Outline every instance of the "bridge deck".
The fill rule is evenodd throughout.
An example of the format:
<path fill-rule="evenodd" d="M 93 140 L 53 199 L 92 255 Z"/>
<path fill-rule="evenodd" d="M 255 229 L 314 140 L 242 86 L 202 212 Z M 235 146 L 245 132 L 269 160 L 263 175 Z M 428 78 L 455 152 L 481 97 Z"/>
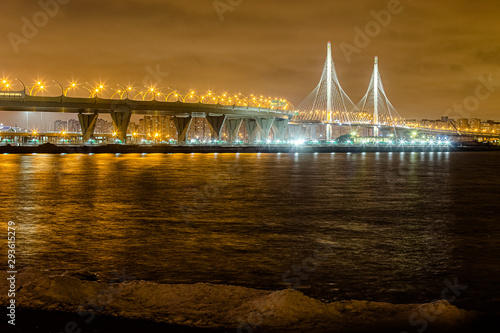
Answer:
<path fill-rule="evenodd" d="M 122 110 L 131 110 L 132 114 L 180 116 L 184 114 L 187 116 L 198 113 L 203 114 L 221 115 L 241 117 L 282 118 L 288 119 L 292 117 L 293 113 L 285 110 L 232 105 L 176 102 L 166 102 L 154 100 L 146 101 L 123 99 L 81 98 L 61 96 L 53 97 L 20 95 L 20 97 L 4 97 L 0 96 L 0 111 L 20 111 L 78 113 L 109 113 Z"/>

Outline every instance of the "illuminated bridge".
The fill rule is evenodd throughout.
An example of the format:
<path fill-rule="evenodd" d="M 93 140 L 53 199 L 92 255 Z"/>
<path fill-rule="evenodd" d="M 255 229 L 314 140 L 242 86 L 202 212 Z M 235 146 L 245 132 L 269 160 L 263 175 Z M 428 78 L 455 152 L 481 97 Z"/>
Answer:
<path fill-rule="evenodd" d="M 254 142 L 258 137 L 267 138 L 272 128 L 276 139 L 283 141 L 286 133 L 288 121 L 293 115 L 288 102 L 282 99 L 265 98 L 261 96 L 254 96 L 246 97 L 240 94 L 231 95 L 226 93 L 218 95 L 211 92 L 199 96 L 194 90 L 185 95 L 181 95 L 175 91 L 165 94 L 152 87 L 145 91 L 139 91 L 132 87 L 116 89 L 110 98 L 101 98 L 97 95 L 107 88 L 103 85 L 95 85 L 83 86 L 90 94 L 87 98 L 67 96 L 69 91 L 78 87 L 76 83 L 71 83 L 67 89 L 58 83 L 62 94 L 58 96 L 36 96 L 40 92 L 46 91 L 46 84 L 41 81 L 32 86 L 27 86 L 17 79 L 22 84 L 24 89 L 20 91 L 10 91 L 11 83 L 6 79 L 0 82 L 2 88 L 0 95 L 0 111 L 29 112 L 53 112 L 74 113 L 78 114 L 84 142 L 88 141 L 93 135 L 97 119 L 99 114 L 110 114 L 116 131 L 116 137 L 125 143 L 129 123 L 133 114 L 146 115 L 171 116 L 176 127 L 178 135 L 178 142 L 186 142 L 189 128 L 194 117 L 205 117 L 215 137 L 220 139 L 222 129 L 225 123 L 229 136 L 229 141 L 234 142 L 237 138 L 238 132 L 243 122 L 249 136 L 249 141 Z"/>
<path fill-rule="evenodd" d="M 178 135 L 178 142 L 186 142 L 188 131 L 193 119 L 199 117 L 206 119 L 212 131 L 214 137 L 220 140 L 223 127 L 227 130 L 229 144 L 237 141 L 240 128 L 243 123 L 248 135 L 248 142 L 267 141 L 272 128 L 275 141 L 282 142 L 287 138 L 291 141 L 317 140 L 316 127 L 321 125 L 325 131 L 324 141 L 331 142 L 337 137 L 346 134 L 368 137 L 375 143 L 391 136 L 395 141 L 415 131 L 432 136 L 440 135 L 460 137 L 487 138 L 498 137 L 498 133 L 480 133 L 457 128 L 453 123 L 441 128 L 426 127 L 408 121 L 401 117 L 386 95 L 379 70 L 379 58 L 375 57 L 374 68 L 366 93 L 362 99 L 356 104 L 351 100 L 340 85 L 333 61 L 330 41 L 327 45 L 327 56 L 319 83 L 313 91 L 295 109 L 291 103 L 284 99 L 250 95 L 246 97 L 240 94 L 217 94 L 210 92 L 199 94 L 193 90 L 184 95 L 170 89 L 169 93 L 165 93 L 153 86 L 141 91 L 132 86 L 125 87 L 118 84 L 116 90 L 101 83 L 80 85 L 74 82 L 65 88 L 59 82 L 54 81 L 60 94 L 56 96 L 49 96 L 46 83 L 40 80 L 31 86 L 27 86 L 20 80 L 15 78 L 24 88 L 19 91 L 12 91 L 12 82 L 7 79 L 0 80 L 0 111 L 29 112 L 60 112 L 77 114 L 81 125 L 83 142 L 87 142 L 93 135 L 97 120 L 99 114 L 110 114 L 118 139 L 125 143 L 127 136 L 127 131 L 132 115 L 171 116 Z M 77 89 L 85 89 L 87 97 L 79 97 L 76 93 Z"/>
<path fill-rule="evenodd" d="M 366 93 L 362 99 L 356 104 L 350 99 L 341 86 L 336 72 L 332 56 L 331 43 L 327 43 L 327 55 L 320 80 L 316 87 L 298 106 L 295 110 L 298 114 L 290 125 L 292 135 L 296 137 L 307 137 L 315 139 L 316 127 L 321 124 L 326 126 L 326 141 L 333 141 L 333 128 L 340 129 L 336 135 L 351 133 L 358 136 L 362 130 L 370 137 L 377 138 L 383 136 L 399 137 L 408 136 L 408 132 L 418 133 L 430 135 L 441 135 L 459 137 L 489 138 L 498 136 L 498 132 L 484 133 L 473 131 L 465 131 L 457 127 L 452 123 L 446 127 L 421 126 L 421 124 L 409 122 L 403 118 L 389 100 L 384 89 L 379 70 L 379 58 L 375 57 L 373 72 Z M 309 129 L 309 134 L 304 133 Z"/>
<path fill-rule="evenodd" d="M 374 69 L 372 75 L 366 94 L 358 104 L 353 103 L 341 86 L 336 72 L 332 57 L 331 48 L 331 42 L 327 43 L 327 56 L 319 83 L 316 87 L 304 100 L 297 108 L 298 115 L 295 119 L 296 123 L 308 124 L 321 123 L 326 124 L 327 128 L 327 139 L 330 140 L 332 135 L 331 130 L 334 125 L 340 126 L 345 125 L 350 129 L 354 124 L 357 127 L 368 127 L 373 128 L 372 136 L 379 137 L 379 128 L 391 128 L 395 131 L 397 127 L 405 128 L 409 128 L 409 124 L 400 116 L 387 97 L 384 90 L 378 67 L 378 57 L 375 57 Z"/>

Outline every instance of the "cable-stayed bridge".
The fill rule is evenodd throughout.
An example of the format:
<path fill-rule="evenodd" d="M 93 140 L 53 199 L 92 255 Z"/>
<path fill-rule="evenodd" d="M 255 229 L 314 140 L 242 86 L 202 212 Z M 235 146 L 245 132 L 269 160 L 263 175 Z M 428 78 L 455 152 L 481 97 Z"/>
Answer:
<path fill-rule="evenodd" d="M 365 96 L 356 104 L 349 97 L 340 84 L 332 57 L 331 43 L 328 42 L 326 59 L 318 85 L 313 90 L 296 108 L 285 99 L 250 95 L 246 97 L 240 94 L 217 94 L 210 92 L 201 94 L 192 90 L 186 94 L 181 94 L 174 90 L 166 93 L 155 87 L 149 87 L 145 90 L 139 90 L 132 86 L 125 87 L 120 85 L 115 89 L 101 84 L 80 86 L 88 92 L 88 97 L 67 95 L 79 87 L 74 81 L 66 88 L 56 81 L 55 89 L 60 89 L 60 95 L 52 96 L 45 96 L 47 85 L 40 80 L 31 86 L 26 86 L 20 79 L 14 79 L 22 85 L 23 90 L 13 90 L 11 81 L 7 79 L 0 80 L 0 111 L 28 112 L 54 112 L 77 113 L 82 130 L 81 137 L 84 143 L 92 137 L 99 114 L 110 114 L 118 139 L 125 143 L 127 136 L 127 131 L 131 116 L 135 114 L 146 115 L 171 116 L 178 135 L 178 142 L 186 142 L 188 138 L 188 131 L 193 118 L 205 118 L 215 138 L 221 140 L 223 127 L 227 134 L 229 144 L 239 140 L 240 128 L 244 128 L 248 137 L 247 142 L 254 143 L 268 141 L 272 132 L 273 141 L 281 142 L 306 138 L 317 139 L 316 127 L 319 123 L 326 127 L 325 141 L 333 141 L 334 137 L 363 129 L 367 136 L 375 138 L 389 135 L 395 137 L 404 135 L 410 130 L 417 129 L 428 134 L 462 135 L 458 128 L 428 128 L 407 121 L 401 117 L 386 95 L 379 70 L 379 57 L 375 57 L 373 72 Z M 309 137 L 303 132 L 310 128 Z M 102 96 L 107 91 L 108 95 Z"/>
<path fill-rule="evenodd" d="M 488 137 L 499 136 L 495 131 L 488 133 L 480 133 L 473 131 L 465 131 L 457 127 L 453 122 L 447 127 L 439 127 L 426 126 L 405 120 L 398 112 L 389 99 L 385 91 L 379 69 L 379 58 L 375 57 L 373 70 L 366 93 L 357 104 L 351 100 L 340 84 L 332 57 L 331 43 L 328 41 L 326 59 L 318 85 L 313 90 L 298 106 L 295 110 L 297 116 L 293 118 L 289 126 L 291 130 L 291 136 L 302 139 L 307 138 L 316 140 L 316 127 L 321 124 L 326 126 L 326 141 L 333 141 L 335 136 L 353 132 L 359 134 L 359 128 L 364 129 L 365 135 L 376 138 L 386 135 L 393 137 L 404 136 L 409 132 L 417 130 L 421 133 L 431 135 Z"/>
<path fill-rule="evenodd" d="M 322 123 L 327 124 L 328 129 L 330 125 L 365 126 L 373 127 L 373 135 L 378 136 L 380 127 L 399 127 L 408 128 L 406 122 L 398 113 L 389 100 L 385 92 L 378 67 L 378 57 L 375 57 L 374 69 L 365 95 L 357 104 L 353 103 L 341 86 L 335 68 L 332 56 L 331 43 L 328 41 L 327 50 L 327 55 L 320 80 L 315 89 L 300 103 L 296 109 L 299 115 L 293 119 L 298 123 Z"/>
<path fill-rule="evenodd" d="M 378 126 L 397 126 L 406 125 L 405 122 L 398 113 L 387 97 L 383 86 L 378 67 L 378 57 L 375 57 L 374 68 L 370 81 L 367 92 L 357 105 L 361 113 L 368 116 L 369 120 L 374 124 L 374 136 L 378 136 Z"/>
<path fill-rule="evenodd" d="M 316 87 L 296 109 L 299 111 L 298 120 L 315 121 L 320 121 L 326 123 L 331 123 L 335 122 L 342 123 L 350 123 L 356 118 L 360 116 L 360 112 L 356 106 L 347 95 L 342 88 L 339 82 L 338 78 L 332 58 L 330 41 L 327 50 L 327 56 L 319 83 Z"/>

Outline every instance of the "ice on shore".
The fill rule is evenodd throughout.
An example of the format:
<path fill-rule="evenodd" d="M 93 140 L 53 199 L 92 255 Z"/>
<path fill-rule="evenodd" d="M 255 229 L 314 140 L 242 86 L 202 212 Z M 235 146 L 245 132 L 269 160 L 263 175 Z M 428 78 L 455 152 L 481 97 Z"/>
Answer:
<path fill-rule="evenodd" d="M 117 283 L 105 283 L 83 279 L 69 275 L 38 275 L 32 272 L 18 273 L 16 300 L 17 306 L 28 309 L 74 312 L 92 310 L 99 314 L 135 319 L 144 319 L 166 323 L 208 328 L 233 328 L 243 332 L 251 332 L 255 330 L 295 330 L 321 332 L 353 332 L 378 327 L 408 328 L 405 330 L 415 332 L 425 324 L 431 326 L 450 329 L 457 328 L 477 318 L 478 313 L 459 309 L 444 300 L 432 303 L 402 305 L 378 302 L 352 300 L 329 303 L 325 303 L 309 297 L 298 291 L 289 289 L 274 292 L 227 285 L 216 285 L 207 283 L 187 284 L 161 284 L 145 281 L 137 281 Z M 0 304 L 7 305 L 8 300 L 5 292 L 0 297 Z M 6 274 L 2 272 L 2 281 L 6 281 Z M 411 317 L 414 324 L 410 324 Z"/>

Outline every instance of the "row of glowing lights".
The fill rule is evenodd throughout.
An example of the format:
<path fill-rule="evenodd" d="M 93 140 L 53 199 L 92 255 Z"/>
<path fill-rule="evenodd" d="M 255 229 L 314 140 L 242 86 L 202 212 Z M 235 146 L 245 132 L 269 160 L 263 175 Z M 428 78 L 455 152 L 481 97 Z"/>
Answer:
<path fill-rule="evenodd" d="M 447 130 L 452 131 L 455 129 L 452 127 L 447 127 L 443 126 L 441 127 L 429 125 L 425 126 L 418 123 L 404 123 L 404 119 L 399 119 L 399 123 L 397 118 L 393 119 L 389 117 L 385 116 L 379 116 L 379 120 L 378 124 L 382 125 L 395 124 L 404 124 L 410 127 L 426 129 Z M 354 116 L 353 118 L 365 118 L 373 121 L 373 115 L 365 113 L 361 113 L 353 112 L 351 113 L 347 112 L 343 112 L 337 111 L 332 114 L 333 116 L 341 114 L 344 115 L 350 114 Z M 489 131 L 485 129 L 481 130 L 477 128 L 473 129 L 465 128 L 460 128 L 460 127 L 456 129 L 459 131 L 465 131 L 486 133 L 490 133 L 494 134 L 498 131 L 494 130 Z M 327 111 L 322 111 L 316 110 L 315 113 L 317 114 L 321 113 L 326 115 Z M 386 121 L 382 121 L 385 117 Z M 309 116 L 312 112 L 314 111 L 310 111 Z"/>
<path fill-rule="evenodd" d="M 373 115 L 367 113 L 361 112 L 353 112 L 339 111 L 335 111 L 337 112 L 333 112 L 328 116 L 332 117 L 338 115 L 349 115 L 353 118 L 361 119 L 364 121 L 368 121 L 373 120 Z M 398 122 L 402 124 L 403 121 L 404 123 L 404 119 L 394 118 L 382 115 L 379 115 L 379 123 L 382 124 L 387 124 L 387 122 Z M 318 116 L 327 114 L 327 111 L 323 111 L 318 110 L 314 111 L 309 111 L 309 112 L 306 116 L 306 118 L 315 118 Z M 382 122 L 385 120 L 386 118 L 386 122 Z"/>
<path fill-rule="evenodd" d="M 451 144 L 448 139 L 444 140 L 435 140 L 431 138 L 427 139 L 421 139 L 417 138 L 418 132 L 415 131 L 411 133 L 411 142 L 404 139 L 394 139 L 394 134 L 389 134 L 388 137 L 390 138 L 388 142 L 374 138 L 370 138 L 376 140 L 372 141 L 361 142 L 362 145 L 364 145 L 367 143 L 373 143 L 377 144 L 386 143 L 392 145 L 396 144 L 403 145 L 409 144 L 412 145 L 435 145 L 433 144 L 442 145 L 447 145 Z M 296 145 L 301 145 L 305 143 L 305 140 L 294 140 L 292 143 Z M 350 133 L 351 137 L 359 137 L 359 133 L 354 131 Z M 353 144 L 353 141 L 347 141 L 346 144 Z M 338 141 L 333 141 L 333 144 L 338 144 Z M 315 143 L 319 143 L 319 141 L 314 141 Z M 332 143 L 331 141 L 327 143 Z"/>
<path fill-rule="evenodd" d="M 252 94 L 248 98 L 240 93 L 234 94 L 225 93 L 219 94 L 209 91 L 203 94 L 199 94 L 195 90 L 191 90 L 186 94 L 182 94 L 173 89 L 168 93 L 164 93 L 159 89 L 153 86 L 146 88 L 146 90 L 139 90 L 135 87 L 131 85 L 126 87 L 119 85 L 115 88 L 109 87 L 103 83 L 91 84 L 87 82 L 83 85 L 76 82 L 70 82 L 69 86 L 65 88 L 58 82 L 54 81 L 61 90 L 63 96 L 67 96 L 70 90 L 75 90 L 79 88 L 87 89 L 90 98 L 98 97 L 107 91 L 111 94 L 111 99 L 116 98 L 123 99 L 124 97 L 136 100 L 155 100 L 159 99 L 168 102 L 181 102 L 214 104 L 244 106 L 270 108 L 280 108 L 284 110 L 289 110 L 293 109 L 293 105 L 285 99 L 260 96 Z M 25 88 L 28 95 L 33 96 L 40 92 L 46 91 L 48 86 L 43 80 L 37 80 L 32 86 L 26 85 L 18 79 L 17 79 Z M 7 79 L 1 79 L 1 91 L 9 91 L 12 87 L 12 83 Z M 275 106 L 276 101 L 280 104 Z"/>
<path fill-rule="evenodd" d="M 412 145 L 448 145 L 452 143 L 448 140 L 431 140 L 433 139 L 425 140 L 415 140 L 407 141 L 402 139 L 400 140 L 391 140 L 387 142 L 382 140 L 378 140 L 373 142 L 361 142 L 362 145 L 366 145 L 368 143 L 377 144 L 386 143 L 392 145 L 396 144 L 403 145 L 409 144 Z M 288 142 L 295 145 L 302 145 L 306 144 L 306 140 L 292 140 Z M 265 140 L 266 144 L 277 143 L 283 143 L 283 141 L 274 141 L 270 139 Z M 154 140 L 161 140 L 161 134 L 155 132 Z M 197 139 L 188 139 L 192 144 L 201 140 L 198 137 Z M 203 140 L 203 142 L 217 142 L 217 140 Z M 170 141 L 176 141 L 176 140 L 167 136 L 165 137 Z M 337 140 L 332 142 L 327 142 L 330 144 L 338 144 Z M 353 141 L 347 141 L 346 144 L 353 144 Z M 243 142 L 240 134 L 240 140 L 235 140 L 238 142 Z M 142 139 L 143 142 L 147 142 L 149 140 Z M 312 142 L 318 144 L 320 141 L 314 141 Z M 69 141 L 66 139 L 61 139 L 61 141 Z M 113 133 L 113 137 L 116 137 L 116 133 Z M 121 141 L 119 140 L 115 138 L 116 141 Z M 95 142 L 91 139 L 90 141 Z"/>
<path fill-rule="evenodd" d="M 451 126 L 447 127 L 443 126 L 439 127 L 439 126 L 426 125 L 422 125 L 417 123 L 408 123 L 407 125 L 411 127 L 426 129 L 446 130 L 453 131 L 456 129 Z M 457 131 L 472 132 L 490 133 L 494 134 L 498 131 L 492 130 L 490 131 L 486 129 L 481 130 L 477 128 L 471 129 L 473 128 L 463 128 L 460 127 L 456 128 Z"/>
<path fill-rule="evenodd" d="M 162 134 L 157 132 L 156 133 L 152 133 L 142 134 L 148 137 L 153 137 L 158 139 L 162 137 Z M 31 132 L 32 136 L 36 136 L 39 134 L 38 130 L 34 130 Z M 60 133 L 64 136 L 68 134 L 69 134 L 66 130 L 62 130 Z M 137 132 L 133 132 L 132 135 L 135 138 L 139 136 L 140 134 Z M 112 133 L 112 136 L 115 137 L 119 134 L 116 131 Z M 165 135 L 165 138 L 169 139 L 170 137 L 170 135 Z M 224 132 L 223 136 L 226 137 L 228 136 Z M 239 136 L 241 137 L 244 135 L 240 133 L 239 132 Z M 75 134 L 77 133 L 72 133 Z"/>

